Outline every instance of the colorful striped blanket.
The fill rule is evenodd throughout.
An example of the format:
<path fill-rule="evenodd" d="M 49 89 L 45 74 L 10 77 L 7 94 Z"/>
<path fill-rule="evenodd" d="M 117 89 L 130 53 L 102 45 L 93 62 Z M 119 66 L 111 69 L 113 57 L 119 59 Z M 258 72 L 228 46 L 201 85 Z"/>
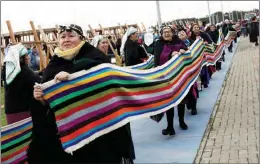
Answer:
<path fill-rule="evenodd" d="M 52 81 L 42 84 L 44 91 L 44 97 L 49 103 L 51 107 L 55 112 L 58 128 L 61 135 L 62 144 L 66 152 L 70 153 L 78 149 L 96 138 L 122 126 L 132 120 L 148 117 L 165 111 L 181 102 L 198 76 L 203 65 L 213 65 L 220 58 L 225 45 L 224 40 L 213 52 L 215 53 L 205 52 L 205 46 L 201 40 L 196 40 L 188 52 L 172 59 L 162 66 L 150 69 L 146 69 L 153 67 L 153 57 L 151 57 L 144 63 L 127 68 L 120 67 L 110 64 L 104 64 L 94 67 L 87 71 L 83 71 L 72 74 L 69 81 L 56 84 Z M 2 127 L 1 132 L 2 137 L 1 144 L 1 157 L 2 163 L 21 163 L 26 161 L 26 151 L 31 139 L 32 122 L 31 117 L 13 124 Z M 213 50 L 210 46 L 209 50 Z M 143 70 L 135 70 L 137 69 L 145 69 Z"/>
<path fill-rule="evenodd" d="M 191 47 L 190 51 L 177 57 L 173 57 L 172 59 L 162 66 L 146 70 L 139 70 L 124 68 L 109 64 L 102 64 L 86 71 L 82 71 L 72 74 L 68 81 L 55 84 L 54 80 L 42 84 L 44 94 L 44 98 L 49 104 L 51 108 L 55 112 L 56 120 L 63 147 L 65 151 L 71 153 L 98 137 L 120 127 L 133 120 L 148 117 L 165 111 L 179 104 L 186 95 L 193 84 L 196 80 L 203 65 L 209 65 L 214 64 L 218 60 L 222 53 L 216 55 L 208 53 L 204 54 L 205 46 L 202 40 L 196 40 Z"/>

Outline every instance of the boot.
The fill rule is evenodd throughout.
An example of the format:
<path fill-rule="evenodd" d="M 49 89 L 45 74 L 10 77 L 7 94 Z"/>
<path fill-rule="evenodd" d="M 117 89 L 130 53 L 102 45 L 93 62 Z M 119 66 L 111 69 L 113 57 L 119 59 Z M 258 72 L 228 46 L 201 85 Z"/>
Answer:
<path fill-rule="evenodd" d="M 175 131 L 173 127 L 172 129 L 166 129 L 162 130 L 162 134 L 165 135 L 171 135 L 169 136 L 174 135 L 175 135 Z"/>
<path fill-rule="evenodd" d="M 196 100 L 191 104 L 192 106 L 191 113 L 192 115 L 196 115 L 197 113 L 196 102 L 197 104 Z"/>
<path fill-rule="evenodd" d="M 184 121 L 185 120 L 180 120 L 179 118 L 179 124 L 181 129 L 183 130 L 187 130 L 188 128 L 188 127 Z"/>
<path fill-rule="evenodd" d="M 190 110 L 191 108 L 190 102 L 189 101 L 186 105 L 187 109 Z"/>
<path fill-rule="evenodd" d="M 191 112 L 192 115 L 197 115 L 197 109 L 195 108 L 193 108 Z"/>
<path fill-rule="evenodd" d="M 188 127 L 184 121 L 185 109 L 185 104 L 179 104 L 178 107 L 178 111 L 179 121 L 179 125 L 182 130 L 187 130 L 188 128 Z"/>
<path fill-rule="evenodd" d="M 166 112 L 167 120 L 167 124 L 168 124 L 166 129 L 162 130 L 162 134 L 165 135 L 175 135 L 175 131 L 173 127 L 174 112 L 174 108 L 171 109 L 167 111 Z"/>

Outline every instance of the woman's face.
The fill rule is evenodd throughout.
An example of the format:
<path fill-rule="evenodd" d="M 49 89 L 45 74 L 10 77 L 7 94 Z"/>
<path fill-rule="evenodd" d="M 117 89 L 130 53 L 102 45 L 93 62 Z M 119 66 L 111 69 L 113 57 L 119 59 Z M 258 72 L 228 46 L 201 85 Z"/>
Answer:
<path fill-rule="evenodd" d="M 136 33 L 131 34 L 130 39 L 136 41 L 138 40 L 138 32 L 134 32 Z"/>
<path fill-rule="evenodd" d="M 215 26 L 210 26 L 210 31 L 215 31 L 216 30 Z"/>
<path fill-rule="evenodd" d="M 107 53 L 108 47 L 108 43 L 107 39 L 104 39 L 100 40 L 100 41 L 98 45 L 98 49 L 105 53 Z"/>
<path fill-rule="evenodd" d="M 60 49 L 64 51 L 74 48 L 80 44 L 81 42 L 80 36 L 75 32 L 73 31 L 69 32 L 65 31 L 66 32 L 61 33 L 59 37 Z"/>
<path fill-rule="evenodd" d="M 173 36 L 173 34 L 171 30 L 172 29 L 167 28 L 163 30 L 162 35 L 163 39 L 167 41 L 171 41 Z"/>
<path fill-rule="evenodd" d="M 193 32 L 195 33 L 199 33 L 200 29 L 198 25 L 194 25 L 192 29 Z"/>
<path fill-rule="evenodd" d="M 29 55 L 27 54 L 20 58 L 20 61 L 22 57 L 23 59 L 21 60 L 24 60 L 24 64 L 27 65 L 29 65 L 30 59 Z"/>
<path fill-rule="evenodd" d="M 181 40 L 185 40 L 187 38 L 187 34 L 182 30 L 178 32 L 178 36 Z"/>

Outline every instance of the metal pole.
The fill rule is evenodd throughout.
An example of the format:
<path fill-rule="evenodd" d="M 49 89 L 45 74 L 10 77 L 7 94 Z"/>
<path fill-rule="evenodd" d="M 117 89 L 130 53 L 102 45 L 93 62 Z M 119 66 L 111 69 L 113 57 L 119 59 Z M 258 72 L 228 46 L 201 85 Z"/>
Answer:
<path fill-rule="evenodd" d="M 212 24 L 211 19 L 211 17 L 209 5 L 209 1 L 207 0 L 208 8 L 209 16 L 209 20 L 210 24 Z"/>
<path fill-rule="evenodd" d="M 157 14 L 158 22 L 159 28 L 158 26 L 159 32 L 162 24 L 161 17 L 160 7 L 159 2 L 160 1 L 156 0 Z"/>
<path fill-rule="evenodd" d="M 224 21 L 224 17 L 223 6 L 222 0 L 221 0 L 221 4 L 222 16 L 222 21 Z"/>
<path fill-rule="evenodd" d="M 212 19 L 212 23 L 215 24 L 215 21 L 214 14 L 212 14 L 211 19 Z"/>

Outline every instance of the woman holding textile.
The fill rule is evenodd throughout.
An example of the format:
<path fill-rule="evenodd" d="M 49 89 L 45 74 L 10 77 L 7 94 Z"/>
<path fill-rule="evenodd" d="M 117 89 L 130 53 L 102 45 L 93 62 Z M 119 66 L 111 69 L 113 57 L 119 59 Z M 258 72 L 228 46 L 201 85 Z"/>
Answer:
<path fill-rule="evenodd" d="M 57 127 L 55 120 L 54 112 L 49 107 L 44 100 L 42 89 L 36 84 L 34 91 L 34 96 L 36 100 L 34 104 L 36 110 L 32 113 L 33 129 L 32 141 L 30 144 L 28 152 L 28 157 L 29 163 L 122 163 L 122 159 L 124 161 L 132 162 L 132 156 L 131 158 L 130 148 L 132 141 L 128 134 L 127 128 L 124 126 L 102 136 L 74 151 L 72 155 L 65 153 L 61 144 Z M 64 81 L 68 80 L 68 75 L 83 70 L 87 70 L 92 67 L 104 63 L 110 63 L 109 58 L 101 51 L 97 49 L 85 41 L 81 27 L 73 24 L 66 26 L 60 26 L 59 47 L 55 49 L 55 54 L 43 73 L 42 83 L 55 79 L 55 81 Z"/>
<path fill-rule="evenodd" d="M 191 27 L 191 34 L 190 39 L 193 43 L 196 39 L 201 38 L 203 39 L 205 43 L 207 43 L 211 44 L 212 42 L 212 40 L 208 34 L 200 30 L 200 28 L 198 24 L 194 23 Z M 207 66 L 203 66 L 202 71 L 201 69 L 201 73 L 200 75 L 202 83 L 204 86 L 204 88 L 207 88 L 209 83 L 210 78 L 209 69 L 208 70 Z"/>
<path fill-rule="evenodd" d="M 174 56 L 179 54 L 180 53 L 184 53 L 187 49 L 186 45 L 176 36 L 172 33 L 174 33 L 173 29 L 169 26 L 166 26 L 161 29 L 161 35 L 162 37 L 158 40 L 157 40 L 155 44 L 154 55 L 154 65 L 155 67 L 160 66 L 164 64 L 168 61 Z M 175 131 L 173 126 L 174 112 L 174 107 L 166 112 L 167 120 L 167 128 L 162 131 L 163 136 L 164 135 L 175 135 Z M 188 129 L 188 127 L 184 121 L 185 108 L 185 104 L 181 102 L 178 106 L 179 126 L 184 130 Z"/>
<path fill-rule="evenodd" d="M 196 106 L 197 102 L 197 98 L 199 97 L 198 86 L 197 88 L 197 83 L 195 82 L 192 87 L 191 87 L 189 92 L 186 97 L 187 101 L 187 105 L 186 103 L 188 109 L 191 109 L 191 113 L 192 115 L 196 115 L 197 114 L 197 110 Z M 190 47 L 191 46 L 191 42 L 188 38 L 186 31 L 184 28 L 180 28 L 179 30 L 178 28 L 178 35 L 179 39 L 181 39 L 187 47 Z"/>
<path fill-rule="evenodd" d="M 212 24 L 212 25 L 209 26 L 209 31 L 207 31 L 207 32 L 211 38 L 214 43 L 217 44 L 219 37 L 219 32 L 216 27 L 216 26 Z M 220 62 L 221 58 L 220 60 L 216 62 L 216 68 L 217 70 L 221 70 L 221 60 Z"/>
<path fill-rule="evenodd" d="M 122 44 L 120 49 L 120 53 L 123 59 L 125 59 L 125 66 L 129 66 L 136 65 L 144 62 L 143 61 L 142 59 L 147 58 L 147 55 L 143 47 L 140 46 L 138 42 L 138 33 L 136 28 L 132 27 L 131 27 L 129 28 L 128 28 L 122 39 Z"/>

